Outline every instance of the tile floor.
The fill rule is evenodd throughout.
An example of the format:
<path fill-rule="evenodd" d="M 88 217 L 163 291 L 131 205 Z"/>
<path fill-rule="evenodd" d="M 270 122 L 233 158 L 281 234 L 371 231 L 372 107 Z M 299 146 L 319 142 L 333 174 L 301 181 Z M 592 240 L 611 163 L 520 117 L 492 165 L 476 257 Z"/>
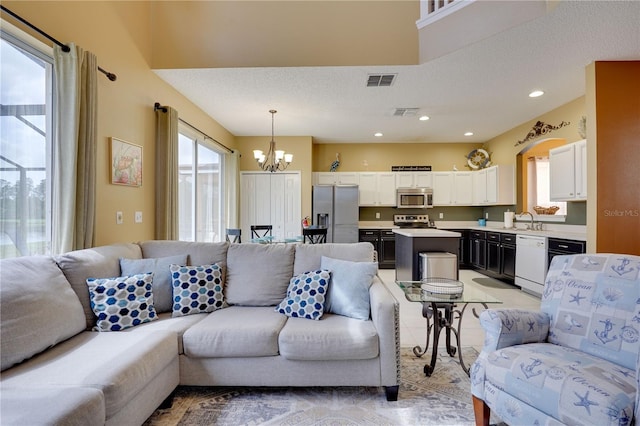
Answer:
<path fill-rule="evenodd" d="M 422 307 L 420 303 L 410 302 L 406 299 L 403 292 L 395 283 L 395 270 L 381 269 L 378 274 L 400 303 L 400 335 L 402 347 L 412 347 L 419 345 L 424 348 L 426 328 L 426 321 L 422 316 Z M 540 298 L 521 291 L 519 288 L 470 270 L 460 270 L 459 279 L 467 286 L 474 286 L 502 301 L 502 304 L 493 304 L 488 307 L 505 308 L 539 309 L 540 303 Z M 465 310 L 462 322 L 461 333 L 462 346 L 471 346 L 480 351 L 483 344 L 484 334 L 478 320 L 471 311 L 472 305 Z M 445 341 L 445 333 L 441 333 L 438 347 L 444 347 Z M 477 305 L 480 313 L 482 309 L 481 305 Z"/>

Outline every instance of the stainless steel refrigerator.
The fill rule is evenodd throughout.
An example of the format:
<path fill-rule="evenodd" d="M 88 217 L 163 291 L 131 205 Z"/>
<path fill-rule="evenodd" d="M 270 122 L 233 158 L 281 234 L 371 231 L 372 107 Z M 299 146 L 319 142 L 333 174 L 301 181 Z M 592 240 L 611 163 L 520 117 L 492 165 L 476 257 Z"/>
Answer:
<path fill-rule="evenodd" d="M 358 242 L 359 198 L 358 185 L 316 185 L 313 187 L 312 212 L 312 219 L 313 225 L 326 227 L 328 229 L 327 234 L 327 243 L 349 243 Z"/>

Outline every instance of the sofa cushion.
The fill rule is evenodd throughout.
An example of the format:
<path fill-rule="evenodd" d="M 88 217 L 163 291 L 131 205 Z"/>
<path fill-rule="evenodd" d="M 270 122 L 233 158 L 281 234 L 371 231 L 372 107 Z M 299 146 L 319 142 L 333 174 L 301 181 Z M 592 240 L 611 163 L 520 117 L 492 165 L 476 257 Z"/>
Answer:
<path fill-rule="evenodd" d="M 170 331 L 176 334 L 178 343 L 178 348 L 179 354 L 183 354 L 183 344 L 182 339 L 185 331 L 198 322 L 207 317 L 208 314 L 204 313 L 178 317 L 172 317 L 172 313 L 168 312 L 164 313 L 158 314 L 158 320 L 142 324 L 138 326 L 129 328 L 123 331 L 129 333 L 147 333 L 153 331 Z"/>
<path fill-rule="evenodd" d="M 301 318 L 289 318 L 279 335 L 278 340 L 281 355 L 285 358 L 292 360 L 342 360 L 369 359 L 377 357 L 379 353 L 379 341 L 377 332 L 372 321 L 363 321 L 343 316 L 325 313 L 320 321 L 307 321 Z"/>
<path fill-rule="evenodd" d="M 221 268 L 216 264 L 211 265 L 193 266 L 170 265 L 170 269 L 172 276 L 173 298 L 173 305 L 172 316 L 176 317 L 193 314 L 213 312 L 226 306 L 223 293 L 222 273 Z"/>
<path fill-rule="evenodd" d="M 292 317 L 299 317 L 316 320 L 319 320 L 323 314 L 324 310 L 326 290 L 330 279 L 330 272 L 326 270 L 317 270 L 301 274 L 291 278 L 285 299 L 275 308 L 276 312 Z"/>
<path fill-rule="evenodd" d="M 374 252 L 372 244 L 365 242 L 359 243 L 340 244 L 336 243 L 318 244 L 302 244 L 296 245 L 293 275 L 298 275 L 307 271 L 316 270 L 321 268 L 321 260 L 322 256 L 339 259 L 357 262 L 372 262 L 374 259 L 373 254 Z"/>
<path fill-rule="evenodd" d="M 566 424 L 619 424 L 618 420 L 629 417 L 634 411 L 636 392 L 635 371 L 571 348 L 547 343 L 532 343 L 504 348 L 492 353 L 487 357 L 486 380 L 498 389 L 508 389 L 511 394 L 509 398 L 509 411 L 513 413 L 525 410 L 518 405 L 523 403 L 534 407 L 548 415 Z M 528 419 L 521 418 L 521 422 L 528 423 Z"/>
<path fill-rule="evenodd" d="M 229 246 L 227 260 L 227 278 L 225 291 L 228 304 L 252 306 L 275 306 L 285 298 L 290 279 L 293 275 L 293 266 L 295 247 L 290 244 L 234 244 Z"/>
<path fill-rule="evenodd" d="M 187 265 L 187 254 L 178 255 L 159 258 L 137 259 L 120 259 L 121 275 L 126 276 L 149 272 L 153 272 L 153 285 L 154 306 L 157 313 L 168 312 L 172 310 L 173 302 L 172 303 L 173 293 L 171 279 L 171 273 L 169 269 L 171 264 Z"/>
<path fill-rule="evenodd" d="M 325 311 L 358 319 L 365 320 L 369 318 L 370 314 L 370 304 L 369 289 L 377 272 L 377 263 L 373 262 L 355 262 L 331 258 L 323 256 L 321 260 L 321 268 L 331 271 L 331 280 L 328 288 L 327 299 L 325 305 Z"/>
<path fill-rule="evenodd" d="M 215 311 L 186 331 L 183 336 L 184 354 L 190 357 L 201 358 L 224 357 L 253 357 L 278 355 L 278 335 L 288 318 L 275 312 L 273 307 L 254 307 L 232 306 L 225 309 Z"/>
<path fill-rule="evenodd" d="M 63 274 L 51 257 L 39 256 L 23 257 L 0 260 L 0 309 L 2 321 L 0 323 L 1 370 L 4 370 L 84 330 L 86 323 L 82 305 Z"/>
<path fill-rule="evenodd" d="M 107 420 L 120 411 L 157 376 L 168 368 L 175 368 L 176 378 L 179 373 L 177 359 L 178 350 L 175 333 L 158 331 L 144 333 L 99 333 L 85 331 L 21 364 L 2 373 L 2 386 L 36 389 L 49 386 L 84 386 L 101 390 L 104 396 Z"/>
<path fill-rule="evenodd" d="M 97 317 L 96 326 L 97 331 L 118 331 L 157 319 L 156 313 L 153 303 L 152 283 L 153 273 L 145 273 L 125 277 L 88 279 L 87 284 L 89 288 L 92 309 Z"/>
<path fill-rule="evenodd" d="M 98 278 L 117 277 L 121 275 L 119 258 L 141 258 L 141 248 L 136 244 L 124 243 L 126 244 L 116 244 L 88 249 L 73 251 L 55 257 L 55 260 L 76 293 L 84 309 L 87 330 L 95 324 L 95 316 L 91 308 L 89 291 L 85 281 L 89 278 Z"/>
<path fill-rule="evenodd" d="M 195 242 L 164 240 L 152 240 L 139 243 L 144 258 L 158 258 L 183 254 L 188 254 L 187 265 L 202 265 L 217 264 L 222 268 L 223 276 L 223 282 L 225 282 L 227 250 L 230 243 L 224 242 L 217 243 Z M 177 265 L 181 262 L 175 262 Z"/>
<path fill-rule="evenodd" d="M 103 393 L 98 389 L 87 387 L 66 387 L 21 388 L 13 388 L 1 387 L 0 392 L 0 412 L 3 426 L 48 425 L 63 425 L 67 426 L 98 425 L 106 424 L 105 410 Z"/>

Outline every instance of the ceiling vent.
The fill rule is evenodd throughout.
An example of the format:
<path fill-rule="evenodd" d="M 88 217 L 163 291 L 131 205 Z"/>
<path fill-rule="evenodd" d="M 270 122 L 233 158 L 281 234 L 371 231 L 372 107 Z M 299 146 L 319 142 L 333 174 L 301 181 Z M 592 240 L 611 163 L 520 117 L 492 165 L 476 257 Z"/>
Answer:
<path fill-rule="evenodd" d="M 388 87 L 392 85 L 396 78 L 397 74 L 368 74 L 367 87 Z"/>
<path fill-rule="evenodd" d="M 419 110 L 419 108 L 396 108 L 393 113 L 394 118 L 395 117 L 409 117 L 416 116 Z"/>

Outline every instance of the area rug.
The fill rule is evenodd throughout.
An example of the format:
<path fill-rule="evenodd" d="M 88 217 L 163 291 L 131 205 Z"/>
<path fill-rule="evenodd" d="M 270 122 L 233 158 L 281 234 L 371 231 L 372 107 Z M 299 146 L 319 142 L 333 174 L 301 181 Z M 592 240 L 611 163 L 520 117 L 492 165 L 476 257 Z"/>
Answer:
<path fill-rule="evenodd" d="M 387 402 L 383 388 L 363 387 L 262 388 L 240 387 L 200 387 L 180 386 L 177 390 L 171 409 L 159 409 L 145 422 L 145 426 L 204 425 L 369 425 L 474 425 L 469 379 L 460 366 L 457 357 L 451 358 L 442 350 L 433 374 L 429 377 L 424 376 L 423 367 L 430 357 L 416 358 L 409 347 L 401 350 L 401 383 L 398 402 Z M 478 355 L 474 348 L 463 348 L 463 358 L 469 366 Z"/>

